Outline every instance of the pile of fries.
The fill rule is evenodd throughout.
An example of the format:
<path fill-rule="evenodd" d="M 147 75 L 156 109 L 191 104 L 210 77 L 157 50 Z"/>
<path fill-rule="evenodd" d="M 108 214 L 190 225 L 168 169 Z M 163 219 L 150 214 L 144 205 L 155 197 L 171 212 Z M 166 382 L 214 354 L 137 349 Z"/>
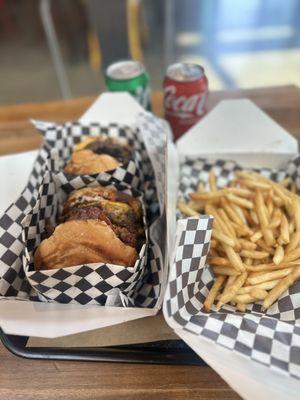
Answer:
<path fill-rule="evenodd" d="M 208 262 L 212 267 L 216 278 L 204 304 L 205 311 L 209 311 L 216 300 L 216 310 L 228 303 L 235 306 L 239 311 L 244 312 L 248 303 L 262 302 L 262 311 L 266 310 L 282 295 L 287 288 L 300 278 L 300 198 L 296 193 L 296 188 L 289 177 L 277 183 L 257 173 L 242 171 L 236 172 L 236 178 L 226 187 L 218 190 L 216 186 L 216 177 L 212 170 L 209 175 L 209 188 L 207 192 L 203 183 L 199 184 L 197 192 L 190 193 L 191 200 L 187 203 L 179 202 L 177 207 L 187 216 L 196 216 L 202 213 L 214 216 L 212 236 Z M 286 189 L 291 186 L 291 190 Z"/>

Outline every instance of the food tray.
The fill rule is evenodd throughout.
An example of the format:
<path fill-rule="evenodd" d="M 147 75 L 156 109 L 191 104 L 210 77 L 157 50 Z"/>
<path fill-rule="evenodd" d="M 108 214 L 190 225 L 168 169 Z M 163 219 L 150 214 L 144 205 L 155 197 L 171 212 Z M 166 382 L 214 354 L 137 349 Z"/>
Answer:
<path fill-rule="evenodd" d="M 205 362 L 181 340 L 174 340 L 122 346 L 78 348 L 25 347 L 29 337 L 11 335 L 7 335 L 0 329 L 0 338 L 4 346 L 12 353 L 20 357 L 31 359 L 64 360 L 75 361 L 121 362 L 134 363 L 186 365 L 193 365 L 206 366 Z"/>

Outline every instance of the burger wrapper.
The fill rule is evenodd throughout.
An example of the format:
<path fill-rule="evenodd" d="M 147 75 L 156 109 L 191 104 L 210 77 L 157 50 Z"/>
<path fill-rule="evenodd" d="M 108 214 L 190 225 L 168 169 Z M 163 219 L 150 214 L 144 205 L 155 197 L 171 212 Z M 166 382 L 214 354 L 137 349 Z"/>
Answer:
<path fill-rule="evenodd" d="M 56 218 L 60 214 L 62 203 L 74 188 L 69 185 L 62 186 L 53 172 L 46 170 L 39 192 L 37 201 L 31 212 L 22 220 L 23 230 L 22 236 L 25 246 L 23 257 L 23 264 L 27 279 L 38 295 L 41 300 L 63 303 L 68 303 L 112 305 L 120 300 L 125 305 L 135 305 L 135 288 L 138 281 L 142 279 L 146 271 L 147 251 L 149 242 L 144 208 L 143 211 L 143 219 L 146 237 L 146 241 L 140 251 L 138 259 L 133 267 L 127 267 L 109 264 L 97 263 L 48 270 L 34 271 L 33 255 L 35 250 L 42 240 L 46 223 L 56 226 Z M 143 205 L 142 196 L 136 191 L 121 184 L 108 185 L 96 178 L 88 183 L 76 188 L 89 187 L 94 187 L 100 184 L 115 188 L 120 191 L 139 198 Z"/>
<path fill-rule="evenodd" d="M 142 161 L 139 178 L 143 178 L 140 184 L 142 195 L 134 187 L 130 187 L 127 180 L 110 172 L 94 176 L 68 177 L 59 170 L 58 163 L 60 159 L 58 151 L 53 148 L 55 140 L 61 144 L 58 132 L 69 127 L 82 133 L 99 134 L 98 124 L 85 125 L 74 123 L 58 125 L 41 122 L 37 123 L 40 129 L 44 131 L 47 138 L 40 149 L 27 185 L 19 197 L 0 218 L 0 298 L 54 302 L 89 304 L 99 304 L 109 306 L 143 307 L 156 308 L 160 306 L 166 285 L 167 270 L 165 260 L 165 167 L 167 128 L 165 122 L 156 118 L 150 113 L 143 113 L 138 118 L 133 130 L 117 124 L 109 124 L 111 137 L 131 137 L 131 131 L 135 132 L 135 137 L 142 149 L 139 156 Z M 111 184 L 141 196 L 145 207 L 147 244 L 141 251 L 139 258 L 134 268 L 111 265 L 99 266 L 98 264 L 66 268 L 56 271 L 32 271 L 32 250 L 40 242 L 46 221 L 56 222 L 58 208 L 67 194 L 73 190 L 88 186 L 92 186 L 99 182 L 103 185 Z M 65 145 L 62 144 L 60 149 L 63 155 L 65 147 L 69 149 L 67 135 Z M 159 176 L 160 182 L 155 181 Z"/>
<path fill-rule="evenodd" d="M 181 219 L 177 222 L 176 243 L 173 263 L 171 267 L 168 286 L 165 297 L 164 313 L 167 321 L 171 327 L 176 330 L 181 329 L 206 338 L 256 361 L 300 379 L 300 281 L 293 284 L 266 312 L 262 312 L 260 304 L 248 304 L 245 313 L 238 312 L 232 305 L 226 305 L 218 311 L 214 308 L 208 313 L 203 312 L 203 304 L 214 281 L 214 274 L 206 259 L 209 249 L 213 218 L 205 215 L 198 218 Z M 235 162 L 221 160 L 210 162 L 204 159 L 186 159 L 181 166 L 181 171 L 179 189 L 179 197 L 184 200 L 188 200 L 188 193 L 195 191 L 200 180 L 207 184 L 209 171 L 213 168 L 217 178 L 217 185 L 220 189 L 233 179 L 234 171 L 241 169 Z M 266 169 L 258 170 L 261 174 L 275 181 L 279 181 L 289 176 L 300 190 L 300 156 L 287 163 L 285 170 L 275 171 Z M 182 217 L 178 211 L 178 218 Z"/>
<path fill-rule="evenodd" d="M 119 182 L 128 184 L 132 188 L 142 191 L 145 196 L 145 201 L 148 202 L 151 209 L 157 211 L 158 207 L 154 179 L 153 169 L 144 143 L 139 132 L 139 124 L 135 127 L 131 127 L 114 123 L 106 124 L 92 123 L 88 124 L 84 124 L 80 122 L 70 122 L 63 124 L 48 123 L 41 121 L 31 121 L 34 125 L 41 133 L 45 139 L 43 146 L 46 152 L 50 155 L 57 158 L 58 162 L 56 163 L 55 170 L 61 182 L 69 183 L 75 186 L 79 182 L 87 179 L 96 177 L 105 182 Z M 132 158 L 127 165 L 122 165 L 115 169 L 97 174 L 76 176 L 72 174 L 68 174 L 64 172 L 64 167 L 70 159 L 75 145 L 79 143 L 88 136 L 100 136 L 108 138 L 117 139 L 121 144 L 129 146 L 132 150 Z"/>

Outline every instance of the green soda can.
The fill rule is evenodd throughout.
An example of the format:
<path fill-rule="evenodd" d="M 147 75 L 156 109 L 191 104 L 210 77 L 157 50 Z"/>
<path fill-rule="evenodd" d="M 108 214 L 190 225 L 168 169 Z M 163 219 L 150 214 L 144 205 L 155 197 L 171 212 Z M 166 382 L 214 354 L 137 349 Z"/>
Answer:
<path fill-rule="evenodd" d="M 144 66 L 141 62 L 133 60 L 123 60 L 125 61 L 120 61 L 113 64 L 108 67 L 105 74 L 105 80 L 108 90 L 113 92 L 116 91 L 121 92 L 119 91 L 128 92 L 146 109 L 151 111 L 150 92 L 149 82 L 150 78 Z"/>

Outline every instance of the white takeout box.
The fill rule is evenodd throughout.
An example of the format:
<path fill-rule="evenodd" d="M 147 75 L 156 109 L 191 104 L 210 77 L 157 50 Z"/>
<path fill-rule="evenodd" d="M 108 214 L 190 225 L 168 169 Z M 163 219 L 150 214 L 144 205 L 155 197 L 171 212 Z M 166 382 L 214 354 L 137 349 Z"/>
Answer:
<path fill-rule="evenodd" d="M 251 102 L 245 99 L 223 101 L 201 121 L 196 125 L 179 140 L 176 147 L 170 142 L 168 146 L 168 171 L 173 171 L 168 177 L 167 209 L 168 241 L 169 246 L 168 255 L 171 262 L 175 228 L 175 213 L 178 178 L 178 156 L 191 155 L 212 158 L 230 158 L 236 160 L 243 166 L 264 166 L 278 168 L 298 153 L 297 141 Z M 51 338 L 86 331 L 156 314 L 157 309 L 131 309 L 27 302 L 1 299 L 0 304 L 0 325 L 4 332 L 9 334 L 46 337 Z M 297 399 L 300 392 L 300 382 L 243 357 L 204 338 L 177 329 L 175 332 L 203 359 L 214 369 L 243 397 L 249 399 Z M 106 93 L 100 96 L 80 120 L 84 122 L 115 122 L 133 124 L 138 113 L 144 111 L 129 95 L 122 93 Z M 15 155 L 0 157 L 0 178 L 4 195 L 0 199 L 0 214 L 16 199 L 25 185 L 37 152 L 33 151 Z"/>

